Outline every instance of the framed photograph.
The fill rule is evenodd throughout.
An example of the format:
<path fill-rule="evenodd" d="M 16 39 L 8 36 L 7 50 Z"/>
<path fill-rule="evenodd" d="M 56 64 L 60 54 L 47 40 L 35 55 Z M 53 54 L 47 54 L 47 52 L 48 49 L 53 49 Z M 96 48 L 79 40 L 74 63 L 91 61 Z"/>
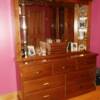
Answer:
<path fill-rule="evenodd" d="M 78 49 L 80 50 L 78 51 L 82 51 L 86 50 L 86 46 L 84 44 L 80 44 Z"/>
<path fill-rule="evenodd" d="M 34 46 L 29 45 L 28 48 L 28 56 L 33 56 L 37 53 L 35 53 L 35 49 Z"/>
<path fill-rule="evenodd" d="M 84 29 L 82 28 L 87 28 L 88 24 L 87 19 L 87 17 L 80 17 L 79 22 L 79 28 Z"/>
<path fill-rule="evenodd" d="M 76 42 L 72 42 L 71 45 L 71 51 L 74 52 L 78 51 L 78 44 Z"/>

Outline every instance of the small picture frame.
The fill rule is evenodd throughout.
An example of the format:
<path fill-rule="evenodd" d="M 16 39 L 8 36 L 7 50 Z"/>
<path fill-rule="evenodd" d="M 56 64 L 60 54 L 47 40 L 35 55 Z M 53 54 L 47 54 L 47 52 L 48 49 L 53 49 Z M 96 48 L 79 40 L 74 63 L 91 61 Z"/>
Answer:
<path fill-rule="evenodd" d="M 84 29 L 85 27 L 86 29 L 88 25 L 87 18 L 87 17 L 80 17 L 79 22 L 79 28 Z"/>
<path fill-rule="evenodd" d="M 78 44 L 75 42 L 71 42 L 71 51 L 73 52 L 77 52 L 78 50 Z"/>
<path fill-rule="evenodd" d="M 80 50 L 78 51 L 82 51 L 86 50 L 86 46 L 84 44 L 80 44 L 78 48 Z"/>
<path fill-rule="evenodd" d="M 34 46 L 29 45 L 28 48 L 28 56 L 33 56 L 37 53 L 35 53 L 35 49 Z"/>

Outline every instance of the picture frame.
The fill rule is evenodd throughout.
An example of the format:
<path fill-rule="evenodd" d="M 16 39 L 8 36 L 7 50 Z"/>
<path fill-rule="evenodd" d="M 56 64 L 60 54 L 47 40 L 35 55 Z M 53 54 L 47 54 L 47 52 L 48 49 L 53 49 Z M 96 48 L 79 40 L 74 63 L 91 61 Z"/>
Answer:
<path fill-rule="evenodd" d="M 88 24 L 87 17 L 80 17 L 79 22 L 79 28 L 83 29 L 88 27 Z"/>
<path fill-rule="evenodd" d="M 71 51 L 73 52 L 77 52 L 78 50 L 78 44 L 75 42 L 71 42 Z"/>
<path fill-rule="evenodd" d="M 30 45 L 28 47 L 28 56 L 32 56 L 36 55 L 34 46 Z"/>
<path fill-rule="evenodd" d="M 86 46 L 84 44 L 80 44 L 78 48 L 80 50 L 78 51 L 82 51 L 86 50 Z"/>

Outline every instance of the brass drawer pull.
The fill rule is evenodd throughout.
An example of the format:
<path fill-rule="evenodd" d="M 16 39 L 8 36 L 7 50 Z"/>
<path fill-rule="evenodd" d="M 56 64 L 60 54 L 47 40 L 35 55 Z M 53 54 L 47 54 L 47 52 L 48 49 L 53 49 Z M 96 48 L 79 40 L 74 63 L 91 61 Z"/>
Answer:
<path fill-rule="evenodd" d="M 43 98 L 49 98 L 50 97 L 49 93 L 48 95 L 44 95 Z"/>
<path fill-rule="evenodd" d="M 37 75 L 41 73 L 41 71 L 37 71 L 36 73 Z"/>
<path fill-rule="evenodd" d="M 44 85 L 42 86 L 48 86 L 50 84 L 47 82 L 42 84 Z"/>
<path fill-rule="evenodd" d="M 24 62 L 25 65 L 28 65 L 30 63 L 28 62 Z"/>

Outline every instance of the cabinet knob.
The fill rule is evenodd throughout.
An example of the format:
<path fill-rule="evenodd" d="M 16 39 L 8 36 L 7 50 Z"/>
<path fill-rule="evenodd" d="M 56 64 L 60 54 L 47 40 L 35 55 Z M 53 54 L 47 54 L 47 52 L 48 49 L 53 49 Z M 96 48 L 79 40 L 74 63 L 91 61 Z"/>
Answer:
<path fill-rule="evenodd" d="M 37 75 L 41 73 L 41 71 L 36 71 L 36 73 Z"/>
<path fill-rule="evenodd" d="M 48 94 L 46 95 L 44 95 L 43 98 L 45 98 L 45 99 L 50 97 L 50 95 Z"/>
<path fill-rule="evenodd" d="M 24 62 L 25 66 L 26 65 L 30 64 L 28 62 Z"/>
<path fill-rule="evenodd" d="M 45 82 L 44 84 L 43 82 L 43 86 L 48 86 L 49 84 L 49 82 Z"/>

